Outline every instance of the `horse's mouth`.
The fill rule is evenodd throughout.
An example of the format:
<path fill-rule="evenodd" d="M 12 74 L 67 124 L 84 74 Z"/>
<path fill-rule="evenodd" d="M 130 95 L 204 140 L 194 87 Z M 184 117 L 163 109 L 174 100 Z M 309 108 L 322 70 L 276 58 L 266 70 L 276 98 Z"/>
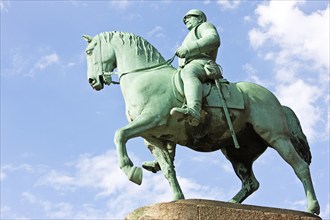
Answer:
<path fill-rule="evenodd" d="M 90 78 L 89 77 L 88 81 L 92 88 L 98 91 L 104 88 L 104 82 L 105 84 L 103 76 L 100 75 L 98 80 Z"/>

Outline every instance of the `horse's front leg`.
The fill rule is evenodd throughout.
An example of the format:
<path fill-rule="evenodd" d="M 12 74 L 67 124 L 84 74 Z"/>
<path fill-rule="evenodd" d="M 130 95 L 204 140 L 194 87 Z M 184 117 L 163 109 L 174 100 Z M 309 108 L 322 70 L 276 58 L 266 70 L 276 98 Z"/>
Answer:
<path fill-rule="evenodd" d="M 173 194 L 172 200 L 175 201 L 182 199 L 184 199 L 184 195 L 182 191 L 178 181 L 176 177 L 176 173 L 174 167 L 174 154 L 171 150 L 175 149 L 175 144 L 171 143 L 165 143 L 161 141 L 154 139 L 149 139 L 145 141 L 145 142 L 153 155 L 155 157 L 157 164 L 159 164 L 160 168 L 162 171 L 165 177 L 168 181 L 172 190 Z"/>
<path fill-rule="evenodd" d="M 157 117 L 154 117 L 153 114 L 147 113 L 142 114 L 133 121 L 128 124 L 122 128 L 118 129 L 115 133 L 114 142 L 116 146 L 118 158 L 119 166 L 127 176 L 129 180 L 135 183 L 140 185 L 142 182 L 142 169 L 134 166 L 127 153 L 126 142 L 130 139 L 141 135 L 143 132 L 156 126 L 158 122 Z"/>

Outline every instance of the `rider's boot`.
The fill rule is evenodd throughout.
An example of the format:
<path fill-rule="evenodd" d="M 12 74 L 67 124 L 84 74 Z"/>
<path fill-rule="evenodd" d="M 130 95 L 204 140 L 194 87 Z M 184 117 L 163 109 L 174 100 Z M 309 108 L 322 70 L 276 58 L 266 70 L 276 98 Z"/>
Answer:
<path fill-rule="evenodd" d="M 173 108 L 172 109 L 170 113 L 171 115 L 182 114 L 188 116 L 188 123 L 192 126 L 198 126 L 200 123 L 201 119 L 201 115 L 200 113 L 201 109 L 202 89 L 202 85 L 198 80 L 199 84 L 195 83 L 192 85 L 186 85 L 189 82 L 185 82 L 185 86 L 184 85 L 186 99 L 187 101 L 187 105 L 182 107 L 182 108 L 177 107 Z"/>

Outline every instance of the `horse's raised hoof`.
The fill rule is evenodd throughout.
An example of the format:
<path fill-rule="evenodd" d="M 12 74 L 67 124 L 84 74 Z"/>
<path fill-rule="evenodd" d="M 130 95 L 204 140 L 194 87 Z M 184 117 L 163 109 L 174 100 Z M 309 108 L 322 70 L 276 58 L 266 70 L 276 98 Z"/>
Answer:
<path fill-rule="evenodd" d="M 143 163 L 142 166 L 145 169 L 151 172 L 156 173 L 161 170 L 160 166 L 159 166 L 158 162 L 154 161 L 147 161 Z"/>
<path fill-rule="evenodd" d="M 132 167 L 128 176 L 129 180 L 139 185 L 141 185 L 142 181 L 142 168 L 136 167 Z"/>

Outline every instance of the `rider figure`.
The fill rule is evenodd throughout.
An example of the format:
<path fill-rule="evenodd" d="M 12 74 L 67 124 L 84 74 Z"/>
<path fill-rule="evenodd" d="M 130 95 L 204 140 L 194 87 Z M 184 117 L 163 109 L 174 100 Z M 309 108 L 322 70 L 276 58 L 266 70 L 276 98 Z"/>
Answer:
<path fill-rule="evenodd" d="M 220 38 L 216 29 L 212 24 L 208 22 L 205 14 L 201 10 L 193 9 L 188 11 L 183 20 L 189 32 L 182 44 L 177 50 L 176 54 L 179 58 L 179 65 L 181 69 L 181 75 L 184 85 L 184 91 L 187 102 L 187 106 L 180 108 L 175 107 L 171 111 L 171 115 L 176 115 L 178 114 L 192 117 L 189 121 L 190 125 L 197 126 L 200 122 L 201 116 L 200 116 L 202 96 L 202 82 L 204 82 L 208 79 L 214 79 L 221 76 L 221 72 L 215 62 L 217 56 L 218 48 L 220 45 Z M 149 171 L 156 172 L 160 170 L 160 167 L 157 161 L 146 161 L 142 166 Z M 170 153 L 172 160 L 174 160 L 175 152 L 175 145 L 173 146 L 168 145 L 167 147 Z M 219 76 L 215 76 L 206 69 L 210 68 L 212 69 L 216 67 L 218 69 L 210 72 L 217 72 Z"/>
<path fill-rule="evenodd" d="M 187 12 L 183 19 L 183 21 L 189 31 L 181 46 L 177 49 L 176 54 L 179 58 L 179 65 L 181 69 L 181 75 L 184 85 L 184 91 L 187 103 L 187 105 L 180 108 L 176 107 L 171 110 L 171 115 L 181 115 L 190 116 L 189 124 L 192 126 L 198 126 L 201 119 L 200 113 L 201 109 L 202 95 L 202 83 L 206 81 L 208 77 L 204 68 L 205 64 L 212 62 L 215 64 L 215 62 L 220 44 L 220 38 L 215 26 L 208 22 L 205 14 L 201 10 L 193 9 Z"/>

